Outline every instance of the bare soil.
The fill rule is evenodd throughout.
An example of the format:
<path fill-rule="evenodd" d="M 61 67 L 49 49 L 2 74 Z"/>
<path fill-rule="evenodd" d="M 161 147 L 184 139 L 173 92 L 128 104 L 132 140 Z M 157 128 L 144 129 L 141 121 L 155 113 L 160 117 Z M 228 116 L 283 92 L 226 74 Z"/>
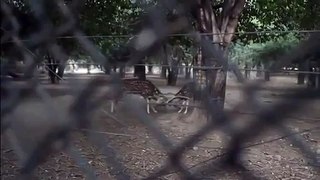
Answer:
<path fill-rule="evenodd" d="M 95 125 L 95 130 L 90 132 L 96 137 L 101 136 L 103 141 L 115 150 L 119 161 L 123 162 L 128 172 L 133 175 L 132 179 L 141 179 L 158 170 L 167 162 L 167 153 L 168 147 L 161 145 L 150 130 L 145 127 L 137 117 L 119 108 L 114 116 L 118 117 L 117 121 L 108 117 L 104 111 L 109 111 L 108 106 L 104 105 L 94 115 L 91 120 Z M 242 163 L 253 175 L 267 179 L 320 179 L 320 168 L 308 163 L 306 159 L 308 155 L 295 145 L 282 131 L 279 124 L 261 131 L 260 135 L 245 143 L 246 148 L 243 149 Z M 216 166 L 209 167 L 207 170 L 199 171 L 201 167 L 219 159 L 222 155 L 230 138 L 219 129 L 210 133 L 203 138 L 195 146 L 187 148 L 182 161 L 189 170 L 193 172 L 197 171 L 201 179 L 241 179 L 241 172 L 224 169 L 220 169 Z M 149 115 L 147 120 L 152 121 L 171 143 L 177 145 L 201 128 L 207 122 L 196 117 L 191 108 L 187 114 L 178 114 L 176 109 L 159 109 L 159 113 Z M 281 125 L 286 127 L 299 135 L 303 142 L 308 147 L 320 158 L 320 100 L 315 100 L 311 105 L 303 107 L 303 111 L 295 113 L 286 119 L 285 123 Z M 88 179 L 74 155 L 67 150 L 50 156 L 48 160 L 36 168 L 35 175 L 40 179 Z M 110 172 L 110 168 L 106 162 L 107 157 L 80 131 L 75 131 L 72 135 L 71 144 L 86 161 L 86 165 L 94 169 L 94 176 L 100 179 L 116 179 Z M 266 83 L 258 95 L 259 102 L 267 106 L 271 105 L 280 99 L 281 95 L 288 93 L 290 87 L 296 87 L 295 77 L 272 77 L 270 82 Z M 7 137 L 2 132 L 1 137 L 1 179 L 17 179 L 19 172 L 18 158 L 9 143 Z M 242 100 L 241 86 L 235 82 L 233 78 L 229 78 L 226 95 L 226 109 L 230 109 Z M 66 90 L 67 82 L 63 82 L 59 85 L 51 85 L 43 83 L 43 87 L 55 98 L 70 94 L 71 90 Z M 164 92 L 170 92 L 175 93 L 186 81 L 180 78 L 176 87 L 167 87 L 165 81 L 155 76 L 148 77 Z M 241 124 L 250 120 L 255 116 L 243 107 L 238 118 L 234 119 L 235 123 Z M 172 171 L 162 178 L 164 179 L 183 179 Z M 82 77 L 88 80 L 88 75 Z"/>

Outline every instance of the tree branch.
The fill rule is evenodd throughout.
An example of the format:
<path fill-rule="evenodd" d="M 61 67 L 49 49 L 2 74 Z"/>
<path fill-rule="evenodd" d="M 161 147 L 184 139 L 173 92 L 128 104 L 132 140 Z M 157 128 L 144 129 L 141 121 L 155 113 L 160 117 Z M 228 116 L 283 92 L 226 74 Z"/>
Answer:
<path fill-rule="evenodd" d="M 238 23 L 238 20 L 241 13 L 244 8 L 244 7 L 246 0 L 237 0 L 229 14 L 229 19 L 226 28 L 223 32 L 227 33 L 224 37 L 224 43 L 228 44 L 230 43 L 233 36 Z"/>
<path fill-rule="evenodd" d="M 222 11 L 220 21 L 221 19 L 221 25 L 220 29 L 222 33 L 225 33 L 225 31 L 229 21 L 229 17 L 232 9 L 234 5 L 236 0 L 225 0 L 223 3 L 223 9 Z"/>

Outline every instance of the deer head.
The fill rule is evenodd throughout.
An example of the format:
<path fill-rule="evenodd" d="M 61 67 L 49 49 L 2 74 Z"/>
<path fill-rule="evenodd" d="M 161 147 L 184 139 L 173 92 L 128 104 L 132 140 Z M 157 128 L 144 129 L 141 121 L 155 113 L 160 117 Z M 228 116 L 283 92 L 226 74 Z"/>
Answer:
<path fill-rule="evenodd" d="M 154 97 L 157 99 L 156 102 L 157 103 L 161 104 L 166 103 L 168 99 L 165 95 L 161 94 L 157 95 Z"/>

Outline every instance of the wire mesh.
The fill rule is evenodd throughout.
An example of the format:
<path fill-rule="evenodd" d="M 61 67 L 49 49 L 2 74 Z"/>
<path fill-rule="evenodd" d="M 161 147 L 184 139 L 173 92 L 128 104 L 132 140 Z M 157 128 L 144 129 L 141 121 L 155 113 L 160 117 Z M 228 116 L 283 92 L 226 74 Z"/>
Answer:
<path fill-rule="evenodd" d="M 18 33 L 20 26 L 10 7 L 3 0 L 1 3 L 2 23 L 10 24 L 11 29 L 3 34 L 1 38 L 1 46 L 7 45 L 15 54 L 19 54 L 26 63 L 24 75 L 26 79 L 20 84 L 1 76 L 1 135 L 5 134 L 10 141 L 20 161 L 22 179 L 32 178 L 32 174 L 38 166 L 49 158 L 51 154 L 65 150 L 71 155 L 88 179 L 95 179 L 95 169 L 87 166 L 87 160 L 83 158 L 73 145 L 71 135 L 74 129 L 88 129 L 82 133 L 104 154 L 109 173 L 117 179 L 129 179 L 133 178 L 127 169 L 117 148 L 103 138 L 101 134 L 90 131 L 95 125 L 91 119 L 95 111 L 106 101 L 121 97 L 122 81 L 119 74 L 115 73 L 108 78 L 100 77 L 95 77 L 86 84 L 74 83 L 71 91 L 74 98 L 69 104 L 56 102 L 41 86 L 37 77 L 36 67 L 42 63 L 44 52 L 48 52 L 56 59 L 65 62 L 67 55 L 63 47 L 57 43 L 57 39 L 72 37 L 83 50 L 91 57 L 95 64 L 99 64 L 106 67 L 112 65 L 110 59 L 103 55 L 91 40 L 92 36 L 86 36 L 77 25 L 73 10 L 81 1 L 73 1 L 74 5 L 69 7 L 64 5 L 63 1 L 59 0 L 50 2 L 60 13 L 63 23 L 57 26 L 53 24 L 47 13 L 46 1 L 30 1 L 29 5 L 33 9 L 35 18 L 40 28 L 24 38 L 20 37 Z M 244 171 L 242 179 L 260 179 L 251 171 L 246 169 L 240 158 L 246 144 L 270 127 L 277 129 L 284 134 L 294 134 L 290 129 L 284 126 L 285 120 L 292 112 L 303 111 L 303 105 L 312 100 L 320 98 L 320 92 L 314 89 L 297 89 L 276 104 L 265 107 L 256 101 L 256 90 L 262 85 L 258 82 L 253 85 L 247 83 L 238 66 L 234 64 L 227 64 L 228 60 L 221 51 L 208 40 L 198 37 L 211 34 L 201 34 L 192 30 L 187 21 L 187 15 L 193 3 L 180 4 L 175 1 L 165 1 L 166 8 L 172 9 L 176 6 L 182 8 L 178 18 L 173 22 L 167 22 L 161 9 L 156 8 L 149 10 L 148 17 L 154 21 L 145 25 L 137 35 L 134 46 L 135 50 L 126 63 L 131 64 L 137 64 L 140 59 L 156 52 L 168 37 L 182 30 L 188 33 L 182 36 L 188 36 L 201 46 L 206 55 L 217 60 L 223 69 L 233 72 L 238 81 L 243 84 L 246 104 L 255 113 L 252 122 L 245 127 L 240 129 L 234 126 L 232 122 L 239 114 L 231 115 L 222 109 L 218 103 L 207 98 L 210 94 L 209 88 L 194 92 L 202 95 L 200 103 L 208 115 L 208 122 L 194 134 L 175 145 L 158 126 L 152 117 L 146 114 L 145 110 L 135 105 L 137 100 L 127 98 L 126 105 L 129 113 L 135 116 L 151 133 L 167 154 L 167 162 L 158 170 L 150 174 L 142 179 L 156 179 L 174 172 L 179 174 L 182 179 L 204 179 L 202 172 L 210 170 L 212 174 L 225 171 Z M 196 145 L 208 134 L 217 130 L 222 131 L 231 137 L 225 152 L 198 166 L 196 170 L 186 166 L 182 160 L 187 148 Z M 301 153 L 318 172 L 320 165 L 319 155 L 312 150 L 299 136 L 289 136 L 290 141 L 300 149 Z M 302 46 L 295 50 L 295 54 L 309 53 L 314 50 L 317 38 L 312 38 L 305 43 L 309 43 L 311 47 Z M 15 61 L 15 56 L 7 56 L 1 65 L 2 74 L 6 74 L 11 61 Z M 28 104 L 30 99 L 35 94 L 38 98 L 36 106 Z M 282 62 L 290 62 L 295 59 L 293 54 L 282 58 Z M 38 110 L 46 112 L 47 117 L 37 117 Z M 30 124 L 30 120 L 43 119 L 34 123 L 34 128 Z M 193 67 L 200 69 L 216 69 L 216 67 Z M 304 31 L 308 33 L 315 33 L 315 37 L 319 36 L 318 31 Z M 23 107 L 34 107 L 31 113 Z M 23 137 L 31 133 L 32 138 Z M 104 89 L 103 84 L 108 84 L 108 88 Z M 26 135 L 22 130 L 29 130 Z M 65 33 L 72 35 L 63 37 Z M 213 161 L 216 157 L 219 161 Z M 22 114 L 16 116 L 17 112 Z M 188 106 L 200 107 L 194 105 Z"/>

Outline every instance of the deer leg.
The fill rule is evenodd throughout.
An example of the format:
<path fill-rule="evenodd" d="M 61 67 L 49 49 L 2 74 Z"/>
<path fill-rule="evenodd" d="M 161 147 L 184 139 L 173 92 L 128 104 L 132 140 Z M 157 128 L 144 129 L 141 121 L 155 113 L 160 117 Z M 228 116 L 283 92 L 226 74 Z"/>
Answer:
<path fill-rule="evenodd" d="M 115 107 L 115 102 L 113 101 L 111 101 L 111 113 L 113 113 L 115 108 L 114 105 Z"/>
<path fill-rule="evenodd" d="M 146 99 L 147 105 L 147 114 L 150 114 L 150 103 L 149 105 L 150 102 L 148 98 Z"/>
<path fill-rule="evenodd" d="M 151 105 L 151 108 L 155 114 L 156 113 L 158 112 L 153 105 L 152 107 Z"/>
<path fill-rule="evenodd" d="M 178 112 L 179 114 L 181 112 L 182 108 L 183 107 L 181 106 Z M 183 106 L 184 102 L 182 102 L 182 104 Z"/>
<path fill-rule="evenodd" d="M 189 104 L 189 100 L 186 100 L 186 105 L 184 114 L 187 114 Z"/>
<path fill-rule="evenodd" d="M 150 106 L 153 112 L 156 113 L 158 112 L 155 108 L 154 106 L 156 105 L 154 104 L 151 105 L 150 103 Z"/>
<path fill-rule="evenodd" d="M 182 107 L 181 105 L 179 112 L 178 110 L 178 113 L 181 113 L 184 107 L 185 103 L 185 101 L 183 101 L 182 103 Z"/>

